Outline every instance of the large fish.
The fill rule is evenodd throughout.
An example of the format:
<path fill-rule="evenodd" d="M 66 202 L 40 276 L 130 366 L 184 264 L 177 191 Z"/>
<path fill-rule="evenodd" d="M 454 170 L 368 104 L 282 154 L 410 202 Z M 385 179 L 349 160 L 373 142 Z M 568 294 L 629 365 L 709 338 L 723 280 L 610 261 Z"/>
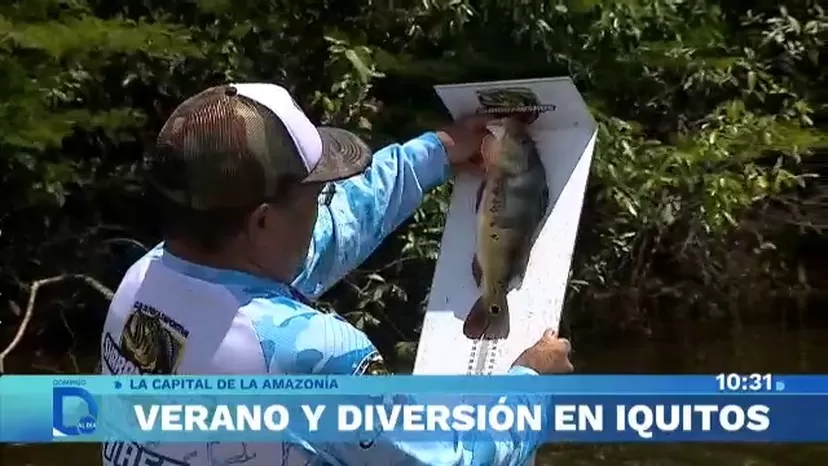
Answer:
<path fill-rule="evenodd" d="M 511 116 L 500 120 L 491 130 L 493 135 L 485 141 L 482 149 L 486 170 L 485 178 L 477 194 L 477 246 L 472 265 L 472 273 L 482 295 L 475 303 L 465 321 L 463 331 L 469 339 L 501 339 L 509 335 L 510 321 L 507 295 L 514 281 L 524 274 L 535 233 L 546 212 L 548 205 L 548 190 L 545 171 L 534 143 L 527 131 L 527 119 L 520 116 Z"/>

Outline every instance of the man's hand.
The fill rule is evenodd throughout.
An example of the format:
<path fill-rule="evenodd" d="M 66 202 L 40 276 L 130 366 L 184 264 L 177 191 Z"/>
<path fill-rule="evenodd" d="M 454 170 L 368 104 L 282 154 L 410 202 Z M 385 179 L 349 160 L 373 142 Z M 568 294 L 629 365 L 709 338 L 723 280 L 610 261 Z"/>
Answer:
<path fill-rule="evenodd" d="M 475 115 L 457 120 L 436 132 L 446 149 L 449 162 L 456 168 L 460 170 L 470 169 L 479 172 L 481 168 L 482 162 L 480 155 L 483 138 L 490 134 L 487 128 L 488 123 L 496 118 L 488 115 Z"/>
<path fill-rule="evenodd" d="M 566 339 L 558 338 L 555 331 L 550 329 L 546 331 L 539 341 L 520 355 L 513 365 L 531 368 L 540 374 L 556 374 L 573 372 L 574 368 L 569 359 L 571 348 L 570 342 Z"/>

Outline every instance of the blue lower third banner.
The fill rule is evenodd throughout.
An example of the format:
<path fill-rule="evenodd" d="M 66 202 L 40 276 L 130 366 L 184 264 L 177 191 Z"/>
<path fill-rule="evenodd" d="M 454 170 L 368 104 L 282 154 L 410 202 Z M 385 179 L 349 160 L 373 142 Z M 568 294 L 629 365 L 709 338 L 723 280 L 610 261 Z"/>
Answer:
<path fill-rule="evenodd" d="M 752 376 L 732 376 L 726 384 L 724 376 L 589 376 L 327 377 L 112 377 L 104 376 L 68 377 L 0 376 L 0 442 L 91 442 L 114 441 L 156 442 L 234 442 L 277 441 L 336 442 L 382 438 L 396 442 L 452 441 L 459 436 L 491 435 L 532 436 L 544 442 L 828 442 L 828 377 L 760 376 L 758 385 L 751 385 Z"/>

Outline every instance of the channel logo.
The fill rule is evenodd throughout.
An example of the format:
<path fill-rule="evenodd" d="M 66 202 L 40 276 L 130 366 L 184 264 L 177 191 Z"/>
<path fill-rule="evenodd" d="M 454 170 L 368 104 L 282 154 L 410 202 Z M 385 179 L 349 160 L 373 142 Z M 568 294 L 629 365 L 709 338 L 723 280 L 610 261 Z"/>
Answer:
<path fill-rule="evenodd" d="M 89 392 L 83 388 L 76 386 L 53 387 L 53 437 L 60 437 L 89 435 L 95 432 L 97 427 L 98 411 L 97 402 Z"/>

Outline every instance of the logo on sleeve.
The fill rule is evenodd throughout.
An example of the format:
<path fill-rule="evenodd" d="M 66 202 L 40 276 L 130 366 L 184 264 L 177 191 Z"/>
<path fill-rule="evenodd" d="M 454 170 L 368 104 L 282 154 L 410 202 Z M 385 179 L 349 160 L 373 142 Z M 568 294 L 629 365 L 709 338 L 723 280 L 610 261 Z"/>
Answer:
<path fill-rule="evenodd" d="M 377 351 L 373 351 L 366 356 L 360 363 L 354 373 L 354 375 L 389 375 L 390 373 L 381 355 Z"/>

